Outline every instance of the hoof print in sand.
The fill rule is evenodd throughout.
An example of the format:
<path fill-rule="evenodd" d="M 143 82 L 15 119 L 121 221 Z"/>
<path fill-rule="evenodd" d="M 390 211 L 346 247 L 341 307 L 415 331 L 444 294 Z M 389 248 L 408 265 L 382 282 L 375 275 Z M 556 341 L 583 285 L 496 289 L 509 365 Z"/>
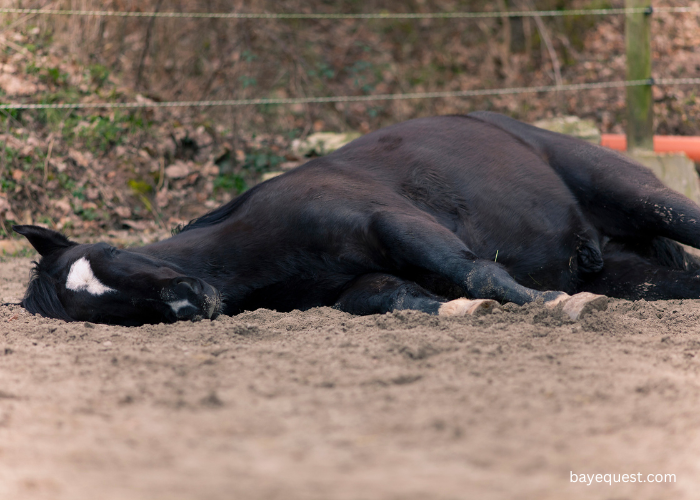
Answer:
<path fill-rule="evenodd" d="M 464 298 L 457 299 L 447 302 L 441 305 L 438 312 L 439 316 L 459 316 L 483 314 L 492 312 L 494 308 L 498 307 L 498 302 L 494 300 L 482 299 L 471 300 Z"/>

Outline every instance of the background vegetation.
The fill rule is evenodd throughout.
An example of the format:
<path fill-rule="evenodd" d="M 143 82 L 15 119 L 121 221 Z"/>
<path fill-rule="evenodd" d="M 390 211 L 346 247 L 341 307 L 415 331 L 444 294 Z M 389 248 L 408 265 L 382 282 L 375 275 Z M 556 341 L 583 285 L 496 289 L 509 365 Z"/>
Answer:
<path fill-rule="evenodd" d="M 536 19 L 524 18 L 409 20 L 227 20 L 72 17 L 11 15 L 0 18 L 0 100 L 15 102 L 67 102 L 205 100 L 421 92 L 555 84 L 559 76 L 564 83 L 625 79 L 623 16 L 581 16 Z M 301 161 L 289 148 L 290 141 L 316 131 L 368 131 L 412 117 L 490 109 L 529 121 L 562 114 L 574 114 L 594 120 L 604 132 L 624 130 L 624 90 L 611 89 L 572 93 L 380 102 L 129 111 L 26 111 L 0 114 L 0 238 L 14 222 L 39 222 L 71 233 L 163 229 L 201 213 L 259 181 L 267 171 L 291 168 Z M 204 12 L 434 12 L 622 7 L 622 0 L 366 0 L 245 1 L 215 0 L 0 0 L 0 6 L 102 10 Z M 654 73 L 659 76 L 697 76 L 700 72 L 700 20 L 696 14 L 654 14 Z M 655 88 L 656 129 L 659 134 L 697 134 L 700 111 L 695 87 Z M 666 5 L 691 5 L 693 0 L 669 0 Z"/>

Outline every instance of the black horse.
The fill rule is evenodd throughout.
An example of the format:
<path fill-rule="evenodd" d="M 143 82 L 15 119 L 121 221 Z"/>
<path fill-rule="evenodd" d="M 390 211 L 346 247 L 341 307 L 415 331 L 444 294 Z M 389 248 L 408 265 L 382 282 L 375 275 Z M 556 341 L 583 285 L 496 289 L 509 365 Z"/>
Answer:
<path fill-rule="evenodd" d="M 676 242 L 700 247 L 700 207 L 660 183 L 651 172 L 622 155 L 567 136 L 539 129 L 495 113 L 479 112 L 464 116 L 447 116 L 410 120 L 369 134 L 332 153 L 254 187 L 227 204 L 189 223 L 170 239 L 126 251 L 104 244 L 76 244 L 57 232 L 34 226 L 14 226 L 41 253 L 22 303 L 28 311 L 52 318 L 133 325 L 229 315 L 262 307 L 284 311 L 331 305 L 357 315 L 412 308 L 434 314 L 464 314 L 502 302 L 521 304 L 540 299 L 551 305 L 559 303 L 574 318 L 586 307 L 605 307 L 606 299 L 597 294 L 630 299 L 700 298 L 700 264 Z"/>

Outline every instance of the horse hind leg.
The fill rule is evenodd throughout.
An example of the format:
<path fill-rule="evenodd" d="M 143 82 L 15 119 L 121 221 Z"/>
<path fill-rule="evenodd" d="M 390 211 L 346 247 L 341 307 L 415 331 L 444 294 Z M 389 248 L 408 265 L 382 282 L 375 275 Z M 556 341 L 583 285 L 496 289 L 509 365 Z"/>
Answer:
<path fill-rule="evenodd" d="M 599 185 L 590 187 L 588 191 L 579 194 L 578 199 L 586 216 L 597 229 L 609 237 L 630 240 L 649 240 L 660 237 L 676 241 L 700 249 L 700 208 L 696 203 L 679 193 L 667 187 L 648 169 L 616 153 L 604 151 L 600 148 L 596 151 L 600 163 L 609 171 Z"/>
<path fill-rule="evenodd" d="M 650 170 L 623 154 L 565 135 L 541 129 L 495 113 L 478 112 L 468 115 L 502 129 L 526 143 L 538 152 L 563 181 L 575 197 L 584 214 L 596 229 L 605 235 L 614 238 L 637 238 L 641 235 L 665 237 L 700 249 L 700 207 L 688 198 L 665 186 Z"/>
<path fill-rule="evenodd" d="M 656 237 L 649 240 L 634 240 L 622 242 L 614 242 L 609 244 L 604 248 L 606 253 L 613 254 L 618 251 L 622 251 L 631 252 L 638 255 L 653 264 L 666 268 L 684 271 L 696 271 L 700 270 L 700 257 L 697 252 L 691 253 L 680 244 L 675 241 L 662 237 Z"/>
<path fill-rule="evenodd" d="M 674 249 L 652 249 L 642 254 L 633 251 L 623 245 L 616 245 L 604 251 L 606 265 L 600 273 L 585 276 L 579 290 L 630 300 L 650 300 L 695 299 L 700 298 L 700 272 L 698 262 L 690 256 L 667 254 Z M 676 253 L 683 249 L 675 249 Z"/>

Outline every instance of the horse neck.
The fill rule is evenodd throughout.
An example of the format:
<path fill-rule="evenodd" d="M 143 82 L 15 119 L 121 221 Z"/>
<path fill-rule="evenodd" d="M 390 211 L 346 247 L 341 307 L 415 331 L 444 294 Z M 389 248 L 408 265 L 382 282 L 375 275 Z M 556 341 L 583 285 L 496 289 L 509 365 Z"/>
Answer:
<path fill-rule="evenodd" d="M 231 255 L 235 253 L 236 243 L 236 235 L 228 231 L 224 234 L 222 225 L 217 225 L 210 227 L 193 229 L 175 235 L 167 239 L 147 245 L 134 250 L 139 253 L 146 254 L 173 263 L 190 275 L 206 279 L 213 269 L 225 269 L 234 274 L 234 263 L 231 259 Z"/>

